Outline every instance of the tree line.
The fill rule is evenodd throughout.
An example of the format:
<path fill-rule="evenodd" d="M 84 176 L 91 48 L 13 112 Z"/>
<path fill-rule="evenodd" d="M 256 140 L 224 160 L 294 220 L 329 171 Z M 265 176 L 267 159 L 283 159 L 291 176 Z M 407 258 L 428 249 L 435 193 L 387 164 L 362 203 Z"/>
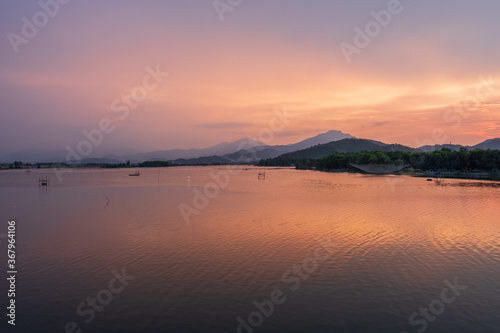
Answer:
<path fill-rule="evenodd" d="M 349 163 L 358 164 L 385 164 L 408 165 L 417 170 L 470 171 L 492 171 L 497 172 L 500 168 L 500 150 L 485 150 L 481 149 L 469 150 L 465 148 L 461 148 L 457 151 L 453 151 L 447 147 L 442 149 L 430 152 L 414 152 L 392 151 L 388 152 L 378 151 L 368 151 L 348 153 L 337 153 L 321 158 L 293 158 L 289 156 L 283 155 L 273 158 L 261 160 L 257 165 L 262 166 L 287 166 L 294 165 L 298 169 L 305 169 L 316 168 L 322 170 L 352 169 Z"/>
<path fill-rule="evenodd" d="M 16 169 L 39 168 L 59 168 L 63 167 L 68 168 L 125 168 L 148 167 L 166 167 L 173 166 L 173 164 L 167 161 L 147 161 L 139 163 L 133 164 L 129 161 L 122 163 L 94 163 L 74 164 L 70 164 L 62 162 L 42 163 L 24 163 L 21 161 L 15 161 L 14 163 L 5 165 L 10 169 Z"/>

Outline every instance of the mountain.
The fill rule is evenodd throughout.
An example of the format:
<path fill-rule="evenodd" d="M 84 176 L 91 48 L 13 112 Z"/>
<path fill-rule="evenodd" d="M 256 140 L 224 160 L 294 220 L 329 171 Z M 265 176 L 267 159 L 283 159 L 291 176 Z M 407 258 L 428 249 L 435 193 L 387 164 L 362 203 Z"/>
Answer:
<path fill-rule="evenodd" d="M 249 138 L 245 138 L 232 142 L 224 142 L 208 148 L 200 149 L 181 149 L 163 150 L 143 153 L 124 155 L 119 157 L 122 161 L 129 160 L 133 162 L 141 162 L 149 160 L 163 160 L 190 159 L 208 156 L 212 156 L 216 155 L 219 156 L 235 152 L 239 150 L 243 147 L 248 148 L 263 146 L 263 144 Z"/>
<path fill-rule="evenodd" d="M 251 149 L 247 149 L 234 152 L 223 157 L 230 158 L 228 159 L 235 161 L 247 162 L 256 160 L 276 157 L 285 153 L 291 152 L 308 148 L 319 144 L 323 144 L 348 138 L 354 138 L 352 135 L 344 133 L 340 131 L 331 130 L 296 143 L 287 145 L 263 146 L 258 146 Z"/>
<path fill-rule="evenodd" d="M 284 154 L 277 157 L 289 160 L 293 160 L 301 158 L 320 158 L 331 155 L 335 153 L 362 152 L 360 151 L 413 151 L 413 148 L 401 145 L 395 144 L 388 145 L 378 141 L 363 139 L 350 138 L 324 144 L 320 144 L 309 148 L 296 151 Z"/>
<path fill-rule="evenodd" d="M 319 144 L 323 144 L 341 140 L 350 138 L 354 138 L 352 135 L 344 133 L 340 131 L 334 130 L 329 131 L 318 135 L 304 140 L 294 144 L 286 145 L 288 151 L 294 151 L 308 148 Z"/>
<path fill-rule="evenodd" d="M 429 152 L 437 150 L 440 150 L 444 148 L 448 148 L 453 151 L 457 151 L 463 147 L 469 149 L 467 150 L 481 149 L 485 150 L 489 149 L 496 150 L 500 150 L 500 138 L 496 138 L 492 139 L 488 139 L 476 145 L 472 146 L 466 146 L 455 144 L 429 145 L 419 147 L 417 150 L 423 152 Z"/>
<path fill-rule="evenodd" d="M 250 163 L 263 159 L 274 158 L 286 154 L 290 156 L 302 156 L 308 158 L 316 158 L 339 152 L 357 152 L 365 150 L 373 151 L 378 150 L 382 151 L 399 150 L 408 151 L 413 149 L 409 147 L 398 145 L 391 145 L 378 141 L 367 139 L 358 139 L 349 134 L 334 130 L 326 132 L 293 144 L 283 145 L 267 145 L 249 138 L 245 138 L 232 142 L 225 142 L 203 149 L 179 149 L 163 150 L 141 153 L 131 153 L 120 155 L 91 156 L 77 163 L 122 163 L 129 160 L 133 163 L 155 160 L 164 161 L 172 161 L 179 164 L 243 163 Z M 7 163 L 18 161 L 31 163 L 42 162 L 64 162 L 67 152 L 52 150 L 32 150 L 14 152 L 0 157 L 0 162 Z M 472 147 L 465 146 L 468 150 L 479 149 L 495 149 L 500 150 L 500 138 L 486 140 Z M 427 152 L 448 148 L 452 150 L 458 150 L 464 146 L 459 145 L 443 144 L 444 145 L 423 146 L 413 150 Z"/>
<path fill-rule="evenodd" d="M 118 164 L 123 162 L 121 161 L 116 159 L 104 158 L 86 158 L 79 161 L 77 162 L 80 164 L 92 164 L 90 163 L 99 164 Z"/>
<path fill-rule="evenodd" d="M 486 150 L 489 149 L 496 150 L 500 150 L 500 138 L 493 138 L 495 139 L 490 139 L 486 140 L 483 142 L 469 148 L 469 149 L 473 150 L 474 149 L 482 149 Z"/>
<path fill-rule="evenodd" d="M 500 138 L 486 140 L 481 143 L 471 147 L 467 146 L 449 144 L 424 146 L 417 148 L 413 148 L 397 144 L 387 144 L 373 140 L 350 138 L 324 144 L 320 144 L 309 148 L 283 154 L 268 161 L 263 161 L 265 165 L 277 164 L 284 165 L 289 165 L 299 159 L 316 159 L 328 156 L 337 153 L 344 153 L 368 151 L 400 151 L 409 152 L 413 151 L 426 152 L 430 152 L 446 148 L 456 152 L 462 148 L 466 148 L 470 150 L 477 149 L 493 149 L 500 150 Z"/>
<path fill-rule="evenodd" d="M 329 131 L 293 144 L 285 145 L 276 145 L 272 146 L 264 144 L 249 138 L 245 138 L 232 142 L 227 142 L 221 143 L 215 146 L 203 149 L 180 149 L 166 150 L 120 156 L 119 159 L 124 160 L 130 160 L 133 162 L 140 162 L 148 160 L 156 160 L 173 161 L 174 163 L 185 164 L 194 163 L 192 164 L 205 163 L 208 161 L 215 162 L 223 162 L 213 157 L 215 156 L 222 157 L 222 160 L 226 160 L 229 162 L 238 162 L 246 163 L 264 158 L 270 158 L 278 156 L 284 153 L 290 152 L 310 147 L 318 144 L 322 144 L 347 138 L 354 138 L 350 134 L 346 134 L 340 131 L 331 130 Z M 208 159 L 198 159 L 202 157 L 211 157 Z"/>
<path fill-rule="evenodd" d="M 457 151 L 464 146 L 460 145 L 447 144 L 443 144 L 441 145 L 430 145 L 422 146 L 416 149 L 417 151 L 424 152 L 430 152 L 443 149 L 443 148 L 447 148 L 453 151 Z"/>
<path fill-rule="evenodd" d="M 133 163 L 155 160 L 164 161 L 173 161 L 183 164 L 212 163 L 233 162 L 237 161 L 246 162 L 275 157 L 285 153 L 307 148 L 318 144 L 322 144 L 347 138 L 354 138 L 350 134 L 346 134 L 340 131 L 331 130 L 326 132 L 293 144 L 285 145 L 266 145 L 249 138 L 245 138 L 232 142 L 224 142 L 211 147 L 200 149 L 181 149 L 161 150 L 149 152 L 133 153 L 118 155 L 91 156 L 80 161 L 77 163 L 121 163 L 129 160 Z M 12 163 L 17 160 L 30 163 L 41 162 L 54 162 L 56 161 L 65 162 L 67 152 L 63 151 L 33 150 L 26 150 L 13 153 L 0 157 L 0 162 Z"/>
<path fill-rule="evenodd" d="M 293 144 L 269 146 L 251 139 L 242 139 L 232 142 L 226 142 L 204 149 L 189 149 L 185 150 L 177 149 L 122 156 L 118 159 L 139 162 L 147 160 L 158 160 L 173 161 L 180 164 L 221 163 L 232 163 L 236 162 L 249 163 L 262 159 L 273 158 L 285 154 L 290 153 L 294 156 L 302 155 L 306 158 L 314 158 L 323 157 L 336 152 L 359 152 L 364 150 L 373 151 L 379 150 L 384 151 L 411 151 L 415 150 L 425 152 L 440 150 L 445 147 L 455 151 L 465 146 L 449 144 L 429 146 L 423 146 L 416 149 L 401 145 L 384 143 L 379 141 L 367 139 L 358 139 L 349 134 L 334 130 L 326 132 Z M 487 140 L 473 147 L 465 147 L 469 149 L 500 149 L 500 138 Z M 238 149 L 244 147 L 246 149 Z"/>

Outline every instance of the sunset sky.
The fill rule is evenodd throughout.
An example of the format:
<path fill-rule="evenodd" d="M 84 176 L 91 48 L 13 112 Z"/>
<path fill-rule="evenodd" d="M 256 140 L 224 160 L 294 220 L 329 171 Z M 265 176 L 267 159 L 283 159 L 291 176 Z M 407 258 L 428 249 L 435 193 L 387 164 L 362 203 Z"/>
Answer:
<path fill-rule="evenodd" d="M 217 11 L 212 0 L 68 1 L 45 0 L 50 15 L 44 13 L 38 1 L 2 1 L 0 5 L 0 28 L 2 35 L 0 58 L 0 155 L 23 149 L 64 150 L 66 146 L 74 146 L 84 138 L 82 131 L 98 128 L 102 119 L 111 118 L 115 127 L 94 150 L 96 154 L 133 152 L 178 148 L 201 148 L 258 134 L 264 128 L 268 127 L 276 109 L 284 110 L 293 116 L 284 130 L 275 133 L 271 144 L 293 143 L 329 130 L 339 130 L 357 137 L 415 146 L 422 144 L 450 142 L 471 145 L 499 136 L 500 130 L 500 19 L 500 2 L 492 0 L 478 2 L 457 0 L 401 0 L 399 6 L 392 0 L 363 1 L 331 0 L 220 0 Z M 124 105 L 121 98 L 134 90 L 148 93 L 125 116 L 111 109 Z M 369 43 L 346 57 L 341 46 L 367 40 L 355 34 L 369 28 Z M 143 88 L 147 68 L 168 72 L 156 86 L 154 79 L 148 80 L 150 91 Z M 379 16 L 382 23 L 376 23 L 372 11 L 391 14 Z M 36 33 L 23 25 L 40 24 Z"/>

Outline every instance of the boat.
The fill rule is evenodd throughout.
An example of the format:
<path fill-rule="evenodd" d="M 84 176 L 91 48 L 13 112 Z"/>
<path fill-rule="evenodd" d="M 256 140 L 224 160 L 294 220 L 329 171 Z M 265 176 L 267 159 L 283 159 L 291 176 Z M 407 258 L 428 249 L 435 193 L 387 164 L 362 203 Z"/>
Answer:
<path fill-rule="evenodd" d="M 140 172 L 136 170 L 136 172 L 131 174 L 128 175 L 130 176 L 140 176 Z"/>
<path fill-rule="evenodd" d="M 392 174 L 399 171 L 404 169 L 410 166 L 409 164 L 402 165 L 388 164 L 358 164 L 348 163 L 352 166 L 367 173 L 372 174 L 380 174 L 378 175 Z"/>
<path fill-rule="evenodd" d="M 50 184 L 50 180 L 49 177 L 39 177 L 39 186 L 48 186 Z"/>

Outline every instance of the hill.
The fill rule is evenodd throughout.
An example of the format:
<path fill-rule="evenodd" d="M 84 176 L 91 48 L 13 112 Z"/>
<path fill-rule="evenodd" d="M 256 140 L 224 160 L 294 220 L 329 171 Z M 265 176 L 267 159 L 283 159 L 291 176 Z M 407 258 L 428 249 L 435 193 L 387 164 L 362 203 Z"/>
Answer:
<path fill-rule="evenodd" d="M 275 158 L 265 160 L 260 164 L 271 165 L 289 165 L 300 159 L 318 159 L 337 153 L 349 153 L 367 151 L 382 151 L 386 152 L 397 151 L 410 152 L 415 150 L 413 148 L 401 145 L 394 144 L 388 145 L 378 141 L 363 139 L 350 138 L 324 144 L 317 145 L 309 148 L 283 154 Z"/>
<path fill-rule="evenodd" d="M 460 145 L 447 144 L 444 144 L 440 145 L 428 145 L 417 148 L 417 151 L 426 152 L 430 152 L 440 150 L 444 148 L 447 148 L 453 151 L 458 151 L 464 146 Z"/>
<path fill-rule="evenodd" d="M 477 149 L 482 149 L 486 150 L 489 149 L 496 150 L 500 150 L 500 138 L 493 138 L 495 139 L 491 139 L 485 140 L 485 141 L 469 148 L 472 150 Z"/>

